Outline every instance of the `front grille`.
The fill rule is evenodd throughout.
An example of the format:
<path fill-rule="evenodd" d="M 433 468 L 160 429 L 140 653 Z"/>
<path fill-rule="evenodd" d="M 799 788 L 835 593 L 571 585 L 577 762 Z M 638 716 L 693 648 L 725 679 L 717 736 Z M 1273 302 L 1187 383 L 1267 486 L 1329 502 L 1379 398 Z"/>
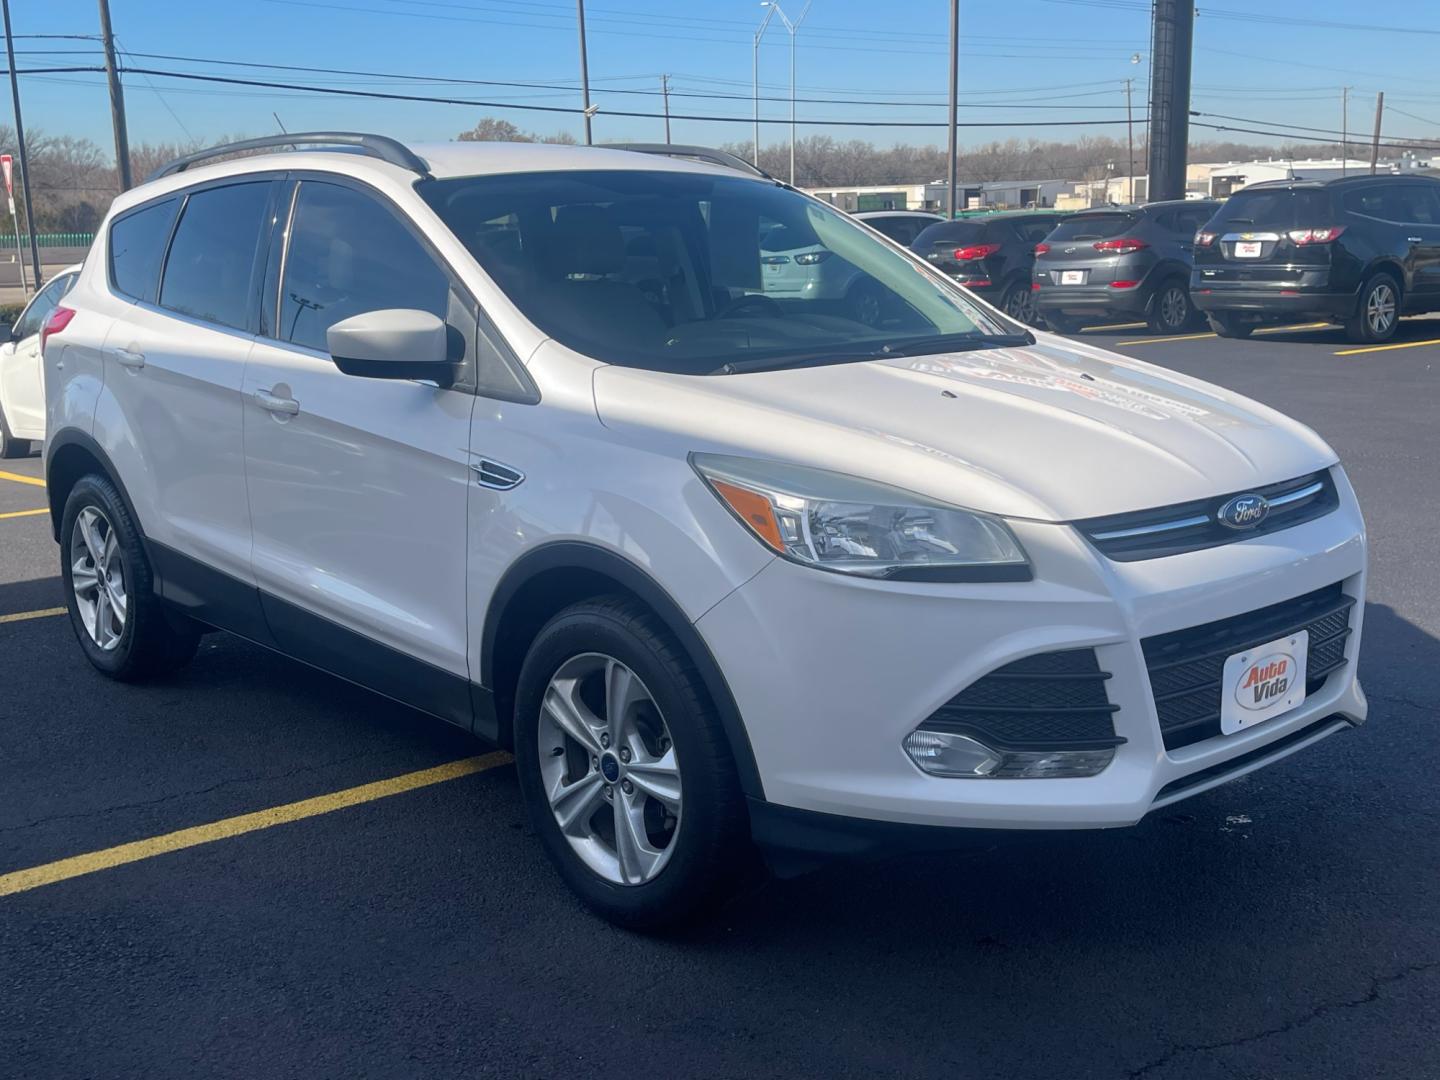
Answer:
<path fill-rule="evenodd" d="M 952 698 L 920 726 L 927 729 L 969 734 L 995 749 L 1036 751 L 1114 747 L 1126 741 L 1115 734 L 1111 715 L 1119 708 L 1109 703 L 1104 684 L 1112 675 L 1101 670 L 1093 649 L 1080 649 L 1039 654 L 1017 660 L 984 676 Z"/>
<path fill-rule="evenodd" d="M 1141 643 L 1166 749 L 1174 749 L 1219 735 L 1223 667 L 1228 656 L 1302 630 L 1308 631 L 1307 694 L 1319 690 L 1328 676 L 1345 663 L 1345 646 L 1350 633 L 1350 615 L 1355 601 L 1343 594 L 1340 582 L 1317 591 L 1258 610 L 1211 623 L 1144 639 Z"/>
<path fill-rule="evenodd" d="M 1091 544 L 1112 560 L 1125 562 L 1163 557 L 1244 540 L 1289 528 L 1332 512 L 1338 505 L 1338 492 L 1328 470 L 1241 492 L 1158 508 L 1083 520 L 1074 523 Z M 1218 516 L 1222 507 L 1238 494 L 1256 494 L 1264 496 L 1271 506 L 1268 514 L 1258 526 L 1239 530 L 1222 524 Z"/>

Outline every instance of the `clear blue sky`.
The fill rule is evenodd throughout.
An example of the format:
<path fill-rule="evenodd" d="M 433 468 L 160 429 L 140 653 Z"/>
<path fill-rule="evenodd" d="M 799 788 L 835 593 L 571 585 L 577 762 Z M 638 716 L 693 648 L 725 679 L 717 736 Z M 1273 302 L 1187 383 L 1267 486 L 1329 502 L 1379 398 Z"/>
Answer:
<path fill-rule="evenodd" d="M 373 89 L 531 105 L 575 107 L 578 90 L 449 84 L 454 78 L 576 85 L 578 70 L 574 2 L 557 0 L 111 0 L 116 38 L 127 51 L 204 58 L 202 62 L 132 57 L 135 66 L 367 90 Z M 1440 0 L 1395 0 L 1383 5 L 1339 0 L 1202 0 L 1196 35 L 1194 109 L 1271 121 L 1338 129 L 1341 85 L 1352 85 L 1350 131 L 1369 131 L 1376 89 L 1387 91 L 1387 137 L 1440 136 Z M 961 100 L 963 121 L 1124 120 L 1123 79 L 1135 76 L 1137 112 L 1143 112 L 1149 64 L 1148 0 L 962 0 Z M 586 0 L 597 140 L 661 139 L 661 120 L 614 116 L 614 111 L 660 112 L 659 98 L 629 91 L 657 91 L 661 72 L 671 75 L 673 112 L 750 117 L 752 35 L 765 11 L 755 0 Z M 800 97 L 884 99 L 891 104 L 801 103 L 800 119 L 944 121 L 948 8 L 946 0 L 815 0 L 797 39 Z M 361 100 L 132 75 L 125 77 L 131 137 L 136 142 L 276 131 L 273 110 L 289 129 L 358 128 L 418 139 L 449 139 L 488 113 L 540 132 L 581 131 L 578 116 L 500 108 Z M 21 78 L 27 125 L 112 145 L 103 76 L 71 73 Z M 96 0 L 12 0 L 15 34 L 96 34 Z M 761 51 L 762 117 L 788 117 L 789 38 L 776 18 Z M 18 68 L 98 63 L 98 54 L 37 50 L 94 50 L 91 41 L 23 40 Z M 965 143 L 1012 136 L 1125 135 L 1120 126 L 974 128 L 961 134 Z M 882 142 L 942 143 L 943 128 L 845 127 L 807 130 Z M 750 124 L 676 120 L 674 140 L 712 143 L 749 138 Z M 316 73 L 323 67 L 421 76 L 405 86 L 367 76 Z M 214 59 L 297 66 L 302 72 L 215 66 Z M 761 129 L 765 142 L 785 139 L 788 128 L 776 123 Z M 798 16 L 805 0 L 781 0 L 787 15 Z M 1365 32 L 1372 19 L 1396 32 Z M 1194 138 L 1222 137 L 1196 128 Z"/>

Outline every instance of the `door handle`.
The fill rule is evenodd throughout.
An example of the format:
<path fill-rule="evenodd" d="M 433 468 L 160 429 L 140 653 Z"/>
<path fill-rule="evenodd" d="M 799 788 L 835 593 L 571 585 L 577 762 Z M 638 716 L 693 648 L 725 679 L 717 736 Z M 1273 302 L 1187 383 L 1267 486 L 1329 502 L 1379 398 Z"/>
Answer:
<path fill-rule="evenodd" d="M 261 407 L 273 413 L 283 415 L 297 415 L 300 411 L 299 402 L 292 398 L 279 397 L 267 390 L 260 389 L 254 392 L 254 398 Z"/>
<path fill-rule="evenodd" d="M 1407 242 L 1413 244 L 1418 244 L 1423 242 L 1422 237 L 1415 236 L 1407 237 Z"/>
<path fill-rule="evenodd" d="M 138 352 L 123 348 L 115 348 L 114 355 L 118 363 L 125 367 L 136 370 L 143 368 L 145 364 L 145 357 L 143 353 Z"/>

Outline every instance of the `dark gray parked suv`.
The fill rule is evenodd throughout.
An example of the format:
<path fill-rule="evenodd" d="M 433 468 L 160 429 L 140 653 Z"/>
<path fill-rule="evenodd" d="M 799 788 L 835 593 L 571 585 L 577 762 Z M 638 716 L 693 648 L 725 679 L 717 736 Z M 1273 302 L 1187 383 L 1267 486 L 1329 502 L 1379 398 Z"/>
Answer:
<path fill-rule="evenodd" d="M 1038 311 L 1056 332 L 1073 332 L 1085 324 L 1116 319 L 1145 319 L 1154 333 L 1179 333 L 1196 321 L 1189 290 L 1194 234 L 1221 205 L 1216 200 L 1157 201 L 1142 206 L 1095 209 L 1064 218 L 1037 248 L 1033 278 L 1034 300 Z"/>

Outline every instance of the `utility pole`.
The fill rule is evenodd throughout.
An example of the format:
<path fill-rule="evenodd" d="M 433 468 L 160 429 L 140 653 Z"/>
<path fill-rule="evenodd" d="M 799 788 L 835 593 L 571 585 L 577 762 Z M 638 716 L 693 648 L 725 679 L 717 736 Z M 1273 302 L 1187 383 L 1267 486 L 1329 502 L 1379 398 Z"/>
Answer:
<path fill-rule="evenodd" d="M 754 35 L 753 42 L 752 77 L 754 121 L 752 155 L 753 163 L 759 168 L 760 141 L 759 99 L 758 94 L 758 65 L 759 47 L 765 31 L 774 15 L 777 8 L 767 2 L 761 6 L 767 8 L 766 13 Z"/>
<path fill-rule="evenodd" d="M 665 141 L 668 146 L 671 142 L 671 134 L 668 89 L 668 74 L 661 74 L 662 95 L 665 124 Z"/>
<path fill-rule="evenodd" d="M 1351 87 L 1342 85 L 1342 149 L 1341 154 L 1342 178 L 1347 174 L 1348 158 L 1348 93 Z"/>
<path fill-rule="evenodd" d="M 40 285 L 41 266 L 34 223 L 32 199 L 25 138 L 13 43 L 14 39 L 11 24 L 9 0 L 0 0 L 0 10 L 2 10 L 14 111 L 18 161 L 21 172 L 23 204 L 29 233 L 34 282 L 37 291 Z M 17 247 L 17 259 L 22 257 Z"/>
<path fill-rule="evenodd" d="M 112 115 L 116 160 L 121 192 L 128 190 L 132 185 L 131 166 L 128 147 L 128 135 L 123 90 L 116 63 L 114 39 L 110 17 L 109 0 L 99 0 L 99 9 L 102 40 L 105 57 L 105 65 Z"/>
<path fill-rule="evenodd" d="M 592 145 L 592 114 L 588 77 L 588 63 L 585 26 L 584 0 L 577 0 L 577 13 L 582 93 L 585 145 Z"/>
<path fill-rule="evenodd" d="M 1135 167 L 1133 137 L 1132 88 L 1133 78 L 1125 79 L 1126 94 L 1127 122 L 1128 163 L 1127 188 L 1127 203 L 1134 204 L 1134 193 L 1133 184 Z"/>
<path fill-rule="evenodd" d="M 959 51 L 959 0 L 951 0 L 949 93 L 948 112 L 948 145 L 947 149 L 948 175 L 948 217 L 953 220 L 957 212 L 958 158 L 958 73 Z"/>
<path fill-rule="evenodd" d="M 1187 153 L 1195 0 L 1155 0 L 1152 35 L 1152 63 L 1149 117 L 1151 136 L 1148 155 L 1149 189 L 1146 197 L 1151 200 L 1179 199 L 1184 196 Z"/>
<path fill-rule="evenodd" d="M 1379 144 L 1381 133 L 1384 104 L 1384 92 L 1380 91 L 1377 96 L 1377 100 L 1371 150 L 1370 167 L 1370 175 L 1375 175 L 1377 167 Z"/>

